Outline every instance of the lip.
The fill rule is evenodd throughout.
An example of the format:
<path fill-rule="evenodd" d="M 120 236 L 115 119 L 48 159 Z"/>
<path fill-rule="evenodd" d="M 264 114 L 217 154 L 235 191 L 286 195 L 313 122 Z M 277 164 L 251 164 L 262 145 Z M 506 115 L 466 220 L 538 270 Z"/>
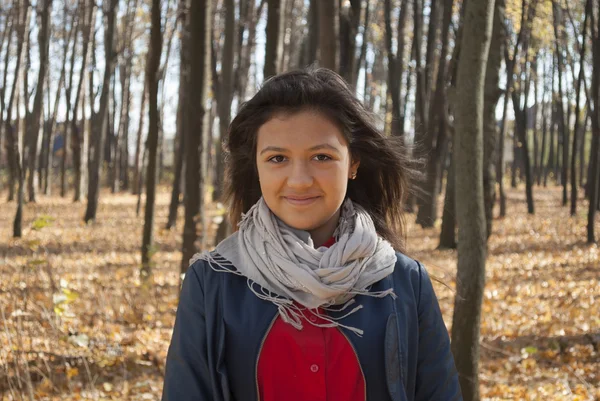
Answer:
<path fill-rule="evenodd" d="M 313 196 L 309 197 L 303 196 L 284 196 L 283 198 L 289 203 L 296 206 L 304 206 L 309 205 L 317 201 L 320 197 L 321 196 Z"/>

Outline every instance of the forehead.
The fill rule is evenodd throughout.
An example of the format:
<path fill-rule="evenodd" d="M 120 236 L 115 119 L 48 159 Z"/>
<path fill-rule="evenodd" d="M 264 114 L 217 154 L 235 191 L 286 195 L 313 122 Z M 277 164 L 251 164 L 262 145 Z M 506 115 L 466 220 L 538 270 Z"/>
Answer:
<path fill-rule="evenodd" d="M 267 146 L 276 146 L 290 149 L 307 148 L 320 144 L 328 144 L 340 148 L 344 148 L 348 146 L 347 142 L 339 126 L 333 122 L 331 118 L 320 112 L 311 110 L 304 110 L 292 113 L 277 113 L 261 126 L 258 131 L 257 146 L 258 151 Z"/>

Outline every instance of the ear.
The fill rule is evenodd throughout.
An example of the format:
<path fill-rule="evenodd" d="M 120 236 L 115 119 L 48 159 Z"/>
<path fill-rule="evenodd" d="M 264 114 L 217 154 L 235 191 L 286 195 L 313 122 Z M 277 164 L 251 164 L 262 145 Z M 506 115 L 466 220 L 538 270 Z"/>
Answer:
<path fill-rule="evenodd" d="M 354 158 L 354 156 L 351 161 L 349 172 L 349 178 L 353 179 L 353 175 L 355 177 L 357 173 L 360 164 L 360 160 L 358 158 Z"/>

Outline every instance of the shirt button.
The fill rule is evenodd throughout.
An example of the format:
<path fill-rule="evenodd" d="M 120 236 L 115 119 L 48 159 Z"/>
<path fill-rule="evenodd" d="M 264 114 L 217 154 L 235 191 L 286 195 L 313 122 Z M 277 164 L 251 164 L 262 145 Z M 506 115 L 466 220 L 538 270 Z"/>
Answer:
<path fill-rule="evenodd" d="M 309 318 L 311 322 L 315 323 L 317 321 L 317 317 L 315 316 L 310 316 Z"/>
<path fill-rule="evenodd" d="M 318 365 L 314 364 L 310 367 L 311 372 L 316 373 L 319 369 Z"/>

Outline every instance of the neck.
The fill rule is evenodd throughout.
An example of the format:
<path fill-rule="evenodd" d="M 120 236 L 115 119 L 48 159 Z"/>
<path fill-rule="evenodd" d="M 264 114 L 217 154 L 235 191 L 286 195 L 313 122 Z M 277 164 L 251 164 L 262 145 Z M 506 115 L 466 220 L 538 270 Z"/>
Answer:
<path fill-rule="evenodd" d="M 341 207 L 329 220 L 322 225 L 311 230 L 308 231 L 313 241 L 315 249 L 318 248 L 328 241 L 333 235 L 338 224 L 339 219 L 341 212 Z"/>

